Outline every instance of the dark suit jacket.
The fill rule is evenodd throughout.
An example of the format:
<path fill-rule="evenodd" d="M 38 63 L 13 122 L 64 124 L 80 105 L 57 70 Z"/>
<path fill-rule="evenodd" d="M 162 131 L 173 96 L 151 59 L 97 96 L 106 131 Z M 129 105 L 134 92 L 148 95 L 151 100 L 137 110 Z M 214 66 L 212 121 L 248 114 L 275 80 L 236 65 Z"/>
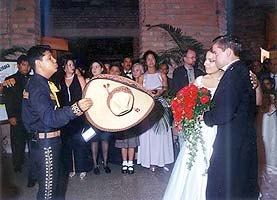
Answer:
<path fill-rule="evenodd" d="M 218 86 L 213 99 L 215 106 L 211 110 L 204 113 L 204 121 L 209 126 L 217 125 L 218 126 L 216 138 L 213 147 L 213 154 L 210 161 L 210 165 L 208 172 L 207 199 L 257 199 L 258 192 L 257 177 L 257 163 L 256 140 L 256 136 L 254 128 L 255 110 L 255 93 L 250 82 L 248 68 L 240 61 L 236 61 L 227 69 Z"/>
<path fill-rule="evenodd" d="M 188 85 L 189 85 L 188 77 L 186 68 L 184 66 L 180 66 L 176 68 L 173 73 L 172 84 L 172 95 L 174 95 L 175 96 L 178 91 L 184 87 Z M 204 75 L 204 72 L 196 68 L 194 68 L 194 74 L 196 79 L 199 76 Z"/>
<path fill-rule="evenodd" d="M 5 102 L 8 118 L 16 117 L 18 122 L 22 122 L 21 119 L 22 105 L 21 107 L 23 96 L 23 91 L 26 83 L 29 78 L 29 75 L 26 75 L 26 76 L 22 74 L 18 71 L 18 72 L 6 78 L 5 81 L 10 79 L 14 79 L 15 81 L 15 85 L 10 87 L 4 87 L 4 91 L 3 91 L 5 95 Z"/>

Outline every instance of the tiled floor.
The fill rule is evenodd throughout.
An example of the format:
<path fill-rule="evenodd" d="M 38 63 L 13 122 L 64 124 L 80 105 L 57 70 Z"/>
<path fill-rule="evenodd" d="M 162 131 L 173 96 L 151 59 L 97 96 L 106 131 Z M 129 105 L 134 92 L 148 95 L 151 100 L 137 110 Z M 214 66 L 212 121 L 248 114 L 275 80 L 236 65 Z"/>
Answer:
<path fill-rule="evenodd" d="M 106 174 L 101 166 L 100 169 L 101 173 L 98 177 L 91 172 L 81 181 L 77 174 L 75 177 L 69 179 L 66 194 L 66 200 L 156 200 L 161 199 L 171 172 L 167 172 L 162 169 L 159 169 L 154 173 L 147 169 L 137 166 L 135 167 L 136 172 L 132 175 L 125 174 L 121 174 L 121 166 L 117 165 L 110 165 L 112 172 L 111 174 Z M 10 157 L 5 156 L 2 160 L 2 188 L 0 199 L 4 200 L 13 199 L 27 200 L 34 199 L 38 188 L 37 184 L 34 188 L 26 188 L 27 181 L 26 170 L 25 168 L 21 174 L 16 174 L 11 170 Z"/>
<path fill-rule="evenodd" d="M 260 178 L 261 184 L 262 196 L 262 200 L 277 200 L 277 174 L 269 174 Z"/>
<path fill-rule="evenodd" d="M 69 180 L 66 195 L 66 200 L 160 200 L 166 187 L 170 174 L 162 169 L 157 170 L 155 173 L 149 172 L 151 171 L 136 165 L 136 173 L 132 175 L 122 175 L 120 171 L 120 166 L 116 165 L 110 165 L 112 172 L 111 174 L 105 174 L 101 167 L 101 174 L 97 176 L 90 172 L 82 181 L 77 175 Z M 21 174 L 16 174 L 11 170 L 10 157 L 11 156 L 3 155 L 1 165 L 2 170 L 1 185 L 2 191 L 0 191 L 2 200 L 15 200 L 13 199 L 27 200 L 34 199 L 38 188 L 37 185 L 33 188 L 26 188 L 27 181 L 25 168 Z M 270 175 L 263 180 L 262 189 L 263 196 L 262 200 L 272 200 L 277 199 L 277 175 Z"/>

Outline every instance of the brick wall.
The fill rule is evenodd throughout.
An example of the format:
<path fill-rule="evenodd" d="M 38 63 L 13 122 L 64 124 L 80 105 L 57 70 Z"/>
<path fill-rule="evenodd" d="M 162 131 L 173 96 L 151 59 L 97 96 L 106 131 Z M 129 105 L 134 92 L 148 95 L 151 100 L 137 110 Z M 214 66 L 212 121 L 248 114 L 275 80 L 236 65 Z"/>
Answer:
<path fill-rule="evenodd" d="M 259 59 L 260 57 L 260 47 L 266 48 L 266 16 L 264 10 L 259 7 L 254 7 L 246 2 L 244 1 L 236 1 L 236 4 L 234 6 L 233 19 L 233 33 L 241 40 L 243 47 L 244 52 L 245 50 L 244 56 L 246 60 Z"/>
<path fill-rule="evenodd" d="M 10 48 L 14 46 L 18 46 L 23 47 L 27 49 L 33 45 L 40 43 L 40 17 L 39 0 L 18 0 L 14 1 L 6 0 L 0 0 L 0 49 Z"/>
<path fill-rule="evenodd" d="M 75 6 L 74 5 L 68 6 L 64 5 L 60 5 L 61 1 L 53 3 L 51 12 L 52 16 L 52 35 L 60 37 L 121 37 L 138 37 L 138 5 L 137 1 L 132 1 L 128 0 L 117 3 L 114 1 L 108 1 L 104 0 L 98 2 L 99 4 L 95 5 L 87 3 L 79 4 Z"/>
<path fill-rule="evenodd" d="M 213 38 L 220 34 L 224 34 L 226 31 L 226 16 L 225 1 L 217 0 L 166 0 L 140 0 L 140 38 L 140 51 L 141 53 L 148 49 L 159 50 L 168 49 L 176 44 L 169 42 L 170 37 L 164 30 L 156 28 L 147 31 L 147 26 L 163 23 L 169 24 L 175 27 L 181 28 L 184 34 L 191 36 L 204 44 L 204 48 L 209 48 Z"/>
<path fill-rule="evenodd" d="M 116 1 L 107 1 L 109 0 L 98 1 L 99 5 L 80 5 L 80 3 L 73 5 L 69 5 L 66 0 L 52 0 L 50 23 L 46 26 L 51 29 L 49 33 L 51 37 L 62 37 L 67 38 L 82 37 L 93 38 L 130 37 L 134 38 L 134 48 L 133 52 L 136 57 L 147 49 L 160 50 L 166 49 L 176 45 L 170 41 L 170 37 L 164 30 L 156 28 L 147 31 L 147 25 L 153 25 L 161 23 L 166 23 L 182 29 L 184 33 L 195 38 L 204 44 L 204 48 L 209 48 L 212 39 L 217 35 L 226 33 L 226 0 L 122 0 L 120 4 Z M 28 48 L 32 45 L 40 42 L 41 31 L 40 24 L 40 15 L 39 0 L 0 0 L 0 48 L 9 48 L 16 45 Z M 249 5 L 240 0 L 236 0 L 234 8 L 233 27 L 234 33 L 240 37 L 246 49 L 252 51 L 254 57 L 258 57 L 259 53 L 258 47 L 274 43 L 266 37 L 266 15 L 263 9 Z"/>
<path fill-rule="evenodd" d="M 152 29 L 148 32 L 146 25 L 152 25 L 162 23 L 167 23 L 182 29 L 185 34 L 192 36 L 202 42 L 205 48 L 208 48 L 212 39 L 219 34 L 225 33 L 226 29 L 226 17 L 225 0 L 166 0 L 144 0 L 132 1 L 126 0 L 119 4 L 108 3 L 104 0 L 100 5 L 81 5 L 75 6 L 59 5 L 58 1 L 52 5 L 52 36 L 69 38 L 76 37 L 134 37 L 134 52 L 135 56 L 140 53 L 148 49 L 158 50 L 168 48 L 175 44 L 168 42 L 170 38 L 168 34 L 160 29 Z"/>
<path fill-rule="evenodd" d="M 270 10 L 267 14 L 266 30 L 267 34 L 266 38 L 267 44 L 267 49 L 276 48 L 277 48 L 277 33 L 276 29 L 277 25 L 277 12 L 273 10 Z"/>
<path fill-rule="evenodd" d="M 67 5 L 67 1 L 59 0 L 53 0 L 51 7 L 52 7 L 51 14 L 52 23 L 50 27 L 53 30 L 47 31 L 54 37 L 61 37 L 69 39 L 80 38 L 88 39 L 107 38 L 118 38 L 119 40 L 123 38 L 133 38 L 133 52 L 129 52 L 135 56 L 133 57 L 138 57 L 139 16 L 138 14 L 139 10 L 138 4 L 138 0 L 125 0 L 117 1 L 107 0 L 95 1 L 95 4 L 91 4 L 89 1 L 85 2 L 73 3 Z"/>

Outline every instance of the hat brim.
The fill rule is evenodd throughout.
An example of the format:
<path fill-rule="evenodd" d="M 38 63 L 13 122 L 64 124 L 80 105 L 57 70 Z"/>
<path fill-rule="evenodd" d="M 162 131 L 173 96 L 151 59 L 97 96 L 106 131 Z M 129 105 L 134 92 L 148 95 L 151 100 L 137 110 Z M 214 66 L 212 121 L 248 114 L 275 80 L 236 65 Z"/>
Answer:
<path fill-rule="evenodd" d="M 87 120 L 94 126 L 99 129 L 104 131 L 115 132 L 126 130 L 140 123 L 144 119 L 145 119 L 152 110 L 154 106 L 154 101 L 153 97 L 146 92 L 139 84 L 134 81 L 124 77 L 120 76 L 110 75 L 106 74 L 102 74 L 92 79 L 84 88 L 83 97 L 86 98 L 90 98 L 93 102 L 93 106 L 87 111 L 85 113 Z M 121 116 L 117 116 L 111 112 L 107 104 L 107 99 L 109 94 L 105 86 L 109 85 L 109 92 L 116 88 L 122 86 L 128 87 L 132 92 L 134 96 L 134 102 L 132 110 L 126 114 Z"/>

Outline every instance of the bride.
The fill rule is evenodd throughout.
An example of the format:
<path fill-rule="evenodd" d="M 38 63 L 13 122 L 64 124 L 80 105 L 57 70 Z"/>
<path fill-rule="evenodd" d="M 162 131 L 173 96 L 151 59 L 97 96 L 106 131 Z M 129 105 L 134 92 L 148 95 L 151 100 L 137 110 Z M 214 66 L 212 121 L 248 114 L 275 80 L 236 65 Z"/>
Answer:
<path fill-rule="evenodd" d="M 198 144 L 198 151 L 193 165 L 190 171 L 187 167 L 186 163 L 189 158 L 187 147 L 185 143 L 182 146 L 177 159 L 173 170 L 167 187 L 164 195 L 162 200 L 172 200 L 170 199 L 179 200 L 206 200 L 207 173 L 206 172 L 209 166 L 209 161 L 213 151 L 212 147 L 214 142 L 217 131 L 217 126 L 210 127 L 206 126 L 204 122 L 201 122 L 202 128 L 202 132 L 203 140 L 205 141 L 204 145 L 206 149 L 205 156 L 202 149 L 201 144 Z M 205 68 L 207 75 L 198 77 L 194 83 L 197 87 L 205 87 L 211 91 L 212 97 L 216 89 L 220 79 L 223 75 L 224 72 L 220 71 L 216 66 L 214 59 L 214 55 L 212 52 L 208 51 L 206 55 L 206 59 L 204 63 Z M 207 158 L 207 164 L 205 161 L 205 157 Z"/>

